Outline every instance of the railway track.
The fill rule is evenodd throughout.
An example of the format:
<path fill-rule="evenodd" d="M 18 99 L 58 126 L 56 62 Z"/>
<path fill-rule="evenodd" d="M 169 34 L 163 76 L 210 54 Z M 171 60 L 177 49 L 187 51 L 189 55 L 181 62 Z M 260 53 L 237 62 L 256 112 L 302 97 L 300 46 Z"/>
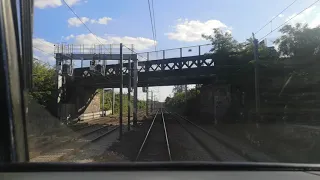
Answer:
<path fill-rule="evenodd" d="M 248 146 L 242 144 L 221 134 L 216 131 L 210 131 L 206 128 L 199 125 L 176 113 L 169 113 L 175 116 L 179 120 L 183 122 L 189 127 L 197 130 L 191 132 L 192 134 L 196 134 L 196 136 L 201 137 L 200 140 L 206 147 L 210 152 L 216 156 L 218 161 L 238 161 L 242 162 L 246 161 L 257 162 L 277 162 L 277 160 L 267 155 Z M 211 146 L 214 144 L 216 146 Z"/>
<path fill-rule="evenodd" d="M 162 109 L 161 109 L 156 112 L 156 113 L 141 145 L 137 155 L 135 159 L 135 161 L 170 161 L 172 160 L 170 147 L 167 129 Z"/>
<path fill-rule="evenodd" d="M 277 160 L 263 153 L 241 143 L 229 138 L 218 132 L 213 130 L 207 130 L 207 128 L 199 125 L 176 113 L 172 112 L 167 112 L 172 116 L 174 116 L 176 121 L 197 141 L 200 146 L 208 152 L 215 161 L 242 162 L 249 162 L 247 161 L 256 162 L 277 162 Z"/>
<path fill-rule="evenodd" d="M 40 152 L 40 155 L 35 157 L 31 158 L 31 162 L 42 162 L 59 161 L 64 159 L 68 156 L 75 153 L 80 150 L 91 144 L 96 142 L 100 139 L 108 135 L 113 132 L 119 128 L 119 126 L 104 126 L 84 133 L 79 135 L 79 136 L 72 140 L 69 140 L 61 143 L 55 144 L 51 146 L 49 151 L 44 151 Z M 46 150 L 48 149 L 47 147 Z"/>
<path fill-rule="evenodd" d="M 166 111 L 165 109 L 161 109 L 156 112 L 153 118 L 152 122 L 147 132 L 136 156 L 135 161 L 170 161 L 175 160 L 175 157 L 172 157 L 170 146 L 170 142 L 174 144 L 171 144 L 176 147 L 177 139 L 171 139 L 176 137 L 174 136 L 169 136 L 170 134 L 167 129 L 167 124 L 168 124 L 165 120 L 170 120 L 170 129 L 172 134 L 174 134 L 173 131 L 178 130 L 176 128 L 180 128 L 180 131 L 187 132 L 185 133 L 192 138 L 192 141 L 188 142 L 193 144 L 188 146 L 195 149 L 199 149 L 194 153 L 199 153 L 203 152 L 208 155 L 201 154 L 201 156 L 205 157 L 205 160 L 213 161 L 236 162 L 240 162 L 255 161 L 259 160 L 246 155 L 247 154 L 232 145 L 229 144 L 216 137 L 214 133 L 205 129 L 182 116 L 176 113 Z M 263 159 L 266 161 L 272 161 L 266 157 L 262 154 L 256 154 L 256 156 Z M 173 155 L 179 155 L 183 149 L 175 148 Z M 171 125 L 175 122 L 175 126 Z M 182 160 L 189 160 L 187 158 Z M 197 157 L 197 154 L 193 155 Z"/>
<path fill-rule="evenodd" d="M 173 116 L 174 119 L 197 143 L 197 145 L 202 147 L 211 157 L 214 161 L 240 162 L 251 161 L 246 157 L 245 157 L 224 144 L 223 144 L 218 140 L 215 137 L 215 136 L 208 131 L 198 125 L 187 119 L 176 113 L 168 112 L 167 111 L 168 115 Z"/>

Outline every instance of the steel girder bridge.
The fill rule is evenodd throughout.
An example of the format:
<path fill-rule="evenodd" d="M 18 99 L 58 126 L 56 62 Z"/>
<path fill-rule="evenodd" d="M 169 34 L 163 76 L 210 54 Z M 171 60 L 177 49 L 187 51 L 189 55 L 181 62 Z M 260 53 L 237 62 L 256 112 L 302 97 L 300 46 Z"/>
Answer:
<path fill-rule="evenodd" d="M 206 51 L 204 46 L 194 46 L 192 47 L 181 48 L 136 54 L 130 53 L 123 53 L 123 50 L 119 50 L 119 53 L 102 52 L 103 47 L 99 47 L 100 52 L 94 52 L 91 50 L 86 52 L 76 53 L 65 50 L 63 51 L 61 46 L 56 55 L 58 66 L 67 66 L 66 68 L 61 67 L 61 74 L 71 77 L 68 84 L 72 84 L 75 86 L 80 86 L 102 88 L 120 88 L 120 83 L 127 88 L 130 80 L 129 76 L 131 76 L 131 82 L 135 83 L 134 76 L 136 79 L 138 87 L 158 86 L 175 85 L 212 83 L 215 77 L 218 68 L 214 66 L 214 60 L 206 54 L 209 48 Z M 66 63 L 67 60 L 72 61 L 81 60 L 81 68 L 76 68 L 72 67 L 72 63 Z M 83 61 L 90 61 L 90 67 L 83 67 Z M 151 57 L 154 53 L 161 54 L 161 57 Z M 175 51 L 176 55 L 169 54 L 170 51 Z M 114 64 L 109 64 L 110 61 L 119 61 Z M 146 56 L 143 58 L 142 54 Z M 187 49 L 188 53 L 184 50 Z"/>
<path fill-rule="evenodd" d="M 207 54 L 210 49 L 210 45 L 163 50 L 155 52 L 140 53 L 138 54 L 134 52 L 133 47 L 129 48 L 123 44 L 117 45 L 94 45 L 90 46 L 80 45 L 71 45 L 57 44 L 55 48 L 56 68 L 57 72 L 58 104 L 75 104 L 75 111 L 79 112 L 79 107 L 85 106 L 82 104 L 78 105 L 79 98 L 83 98 L 83 93 L 76 93 L 78 89 L 89 88 L 92 93 L 92 89 L 105 88 L 120 88 L 120 102 L 122 98 L 122 91 L 123 87 L 127 87 L 130 95 L 132 88 L 134 92 L 134 122 L 136 121 L 137 107 L 137 87 L 161 86 L 172 85 L 201 84 L 215 83 L 218 72 L 224 71 L 228 67 L 220 66 L 215 66 L 215 60 L 212 55 Z M 80 60 L 81 67 L 78 68 L 74 66 L 79 65 Z"/>

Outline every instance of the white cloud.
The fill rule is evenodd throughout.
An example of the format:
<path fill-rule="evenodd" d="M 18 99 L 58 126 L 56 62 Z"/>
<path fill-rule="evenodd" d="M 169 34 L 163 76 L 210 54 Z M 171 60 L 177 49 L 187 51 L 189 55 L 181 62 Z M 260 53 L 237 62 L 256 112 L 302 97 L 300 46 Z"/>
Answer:
<path fill-rule="evenodd" d="M 46 8 L 55 8 L 63 5 L 63 4 L 62 0 L 34 0 L 34 6 L 37 8 L 43 9 Z M 72 6 L 79 3 L 82 0 L 66 0 L 66 3 L 70 6 Z"/>
<path fill-rule="evenodd" d="M 130 36 L 119 37 L 113 36 L 115 37 L 109 37 L 107 38 L 111 44 L 117 44 L 121 43 L 129 45 L 129 44 L 133 44 L 135 50 L 145 50 L 150 48 L 156 44 L 158 43 L 150 39 L 141 37 L 128 37 Z"/>
<path fill-rule="evenodd" d="M 81 2 L 81 0 L 65 0 L 68 5 L 71 6 L 72 6 Z"/>
<path fill-rule="evenodd" d="M 302 13 L 298 15 L 295 13 L 289 16 L 286 20 L 286 21 L 292 18 L 293 18 L 290 22 L 291 25 L 293 25 L 297 23 L 308 23 L 309 27 L 312 28 L 316 27 L 320 25 L 320 8 L 316 6 L 313 6 L 309 8 Z"/>
<path fill-rule="evenodd" d="M 203 40 L 202 35 L 203 34 L 209 35 L 212 34 L 214 28 L 219 28 L 224 30 L 228 30 L 231 32 L 229 27 L 220 21 L 218 20 L 209 20 L 205 22 L 203 22 L 196 20 L 192 20 L 184 19 L 186 20 L 178 19 L 178 24 L 173 27 L 174 28 L 174 32 L 170 32 L 165 34 L 170 39 L 182 41 L 192 42 L 193 41 L 199 41 Z"/>
<path fill-rule="evenodd" d="M 150 48 L 155 45 L 154 44 L 154 43 L 158 44 L 157 43 L 150 39 L 141 37 L 132 37 L 126 36 L 122 37 L 116 36 L 111 36 L 107 35 L 104 37 L 95 36 L 94 34 L 89 33 L 89 34 L 71 35 L 66 37 L 69 37 L 68 40 L 73 39 L 74 39 L 73 43 L 78 44 L 90 45 L 95 44 L 100 44 L 100 42 L 103 44 L 117 44 L 121 43 L 129 45 L 129 44 L 133 44 L 134 45 L 134 49 L 138 51 L 145 50 Z"/>
<path fill-rule="evenodd" d="M 97 19 L 99 20 L 91 19 L 90 22 L 93 23 L 94 23 L 106 25 L 109 24 L 107 23 L 113 19 L 109 17 L 103 17 L 101 18 Z"/>
<path fill-rule="evenodd" d="M 313 19 L 309 24 L 310 27 L 313 28 L 320 26 L 320 12 L 317 14 L 316 15 Z"/>
<path fill-rule="evenodd" d="M 100 44 L 100 42 L 104 44 L 108 44 L 108 41 L 105 39 L 101 37 L 95 36 L 94 34 L 90 33 L 88 34 L 82 34 L 74 36 L 74 43 L 77 44 L 91 45 L 92 44 Z"/>
<path fill-rule="evenodd" d="M 82 22 L 85 23 L 89 21 L 90 19 L 86 17 L 81 17 L 81 19 L 80 17 L 81 21 L 76 17 L 72 17 L 74 18 L 69 18 L 68 21 L 68 25 L 69 27 L 73 26 L 78 27 L 82 25 Z"/>
<path fill-rule="evenodd" d="M 75 37 L 73 34 L 70 35 L 65 38 L 65 40 L 69 40 Z"/>
<path fill-rule="evenodd" d="M 89 17 L 80 17 L 81 21 L 76 17 L 72 17 L 74 18 L 69 18 L 68 21 L 68 25 L 69 27 L 73 26 L 78 27 L 82 25 L 82 21 L 84 23 L 89 22 L 93 24 L 100 24 L 107 25 L 110 20 L 111 22 L 112 18 L 108 17 L 103 17 L 98 19 L 98 20 L 87 18 Z"/>
<path fill-rule="evenodd" d="M 34 1 L 34 5 L 37 9 L 38 8 L 42 9 L 50 7 L 54 8 L 62 5 L 62 4 L 61 0 L 36 0 Z"/>
<path fill-rule="evenodd" d="M 43 52 L 41 53 L 52 54 L 54 53 L 54 44 L 43 39 L 39 38 L 33 38 L 33 47 L 37 48 L 38 49 L 36 50 Z M 40 49 L 42 50 L 37 50 Z"/>
<path fill-rule="evenodd" d="M 279 14 L 278 17 L 281 18 L 285 16 L 283 14 Z"/>
<path fill-rule="evenodd" d="M 49 62 L 50 63 L 54 62 L 55 58 L 54 57 L 54 44 L 43 39 L 39 38 L 33 38 L 33 43 L 34 57 L 40 60 Z"/>

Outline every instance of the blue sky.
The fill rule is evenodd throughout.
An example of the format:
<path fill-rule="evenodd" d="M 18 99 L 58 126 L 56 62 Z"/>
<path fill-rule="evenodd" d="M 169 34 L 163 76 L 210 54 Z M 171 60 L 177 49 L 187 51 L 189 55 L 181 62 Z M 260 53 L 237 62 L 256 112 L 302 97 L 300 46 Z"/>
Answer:
<path fill-rule="evenodd" d="M 226 0 L 222 1 L 214 0 L 154 0 L 154 7 L 156 22 L 157 49 L 165 49 L 209 43 L 201 39 L 201 33 L 210 34 L 212 28 L 218 27 L 226 31 L 230 31 L 237 41 L 241 42 L 250 37 L 252 32 L 256 31 L 270 20 L 287 6 L 293 2 L 293 0 Z M 134 44 L 138 52 L 150 51 L 154 50 L 147 0 L 65 0 L 85 22 L 90 29 L 95 33 L 102 42 L 107 44 L 112 43 L 117 43 Z M 34 46 L 44 51 L 44 53 L 36 49 L 33 54 L 40 59 L 54 63 L 54 58 L 47 54 L 53 54 L 53 44 L 63 42 L 67 43 L 86 44 L 99 44 L 95 37 L 77 20 L 72 12 L 65 6 L 61 0 L 35 0 L 34 23 Z M 314 2 L 316 0 L 297 0 L 293 5 L 255 36 L 260 38 L 282 23 Z M 320 4 L 318 3 L 290 22 L 290 23 L 305 22 L 315 26 L 320 24 Z M 164 92 L 159 99 L 163 100 L 171 90 L 169 87 L 164 90 L 158 90 Z M 270 40 L 274 40 L 279 34 L 275 32 L 266 37 Z"/>

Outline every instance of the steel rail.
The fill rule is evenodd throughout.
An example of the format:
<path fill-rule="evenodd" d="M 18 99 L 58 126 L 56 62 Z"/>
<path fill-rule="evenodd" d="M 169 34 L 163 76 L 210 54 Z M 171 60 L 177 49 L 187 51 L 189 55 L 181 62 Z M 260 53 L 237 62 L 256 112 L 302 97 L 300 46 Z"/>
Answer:
<path fill-rule="evenodd" d="M 60 161 L 71 155 L 76 154 L 78 151 L 83 149 L 89 145 L 93 143 L 106 136 L 110 134 L 116 130 L 120 128 L 120 126 L 117 126 L 113 128 L 102 134 L 97 137 L 93 138 L 95 139 L 90 140 L 84 144 L 77 148 L 76 148 L 60 157 L 57 159 Z"/>
<path fill-rule="evenodd" d="M 152 128 L 154 124 L 156 118 L 158 114 L 159 110 L 158 110 L 155 115 L 151 124 L 146 135 L 142 144 L 140 147 L 138 154 L 136 157 L 135 161 L 137 161 L 139 158 L 141 153 L 148 138 Z"/>
<path fill-rule="evenodd" d="M 216 154 L 212 152 L 208 146 L 203 142 L 202 142 L 200 138 L 195 135 L 196 134 L 190 131 L 192 130 L 190 130 L 179 120 L 177 119 L 179 118 L 174 118 L 179 125 L 196 141 L 211 157 L 212 159 L 217 161 L 221 161 L 221 157 L 220 159 Z M 173 115 L 174 117 L 174 113 L 170 112 L 166 110 L 167 112 L 168 113 Z"/>
<path fill-rule="evenodd" d="M 104 130 L 105 129 L 111 127 L 109 126 L 101 126 L 103 127 L 98 127 L 98 128 L 82 134 L 80 134 L 75 137 L 65 141 L 61 143 L 51 144 L 47 146 L 42 147 L 41 152 L 40 150 L 39 154 L 42 155 L 46 153 L 49 152 L 54 149 L 60 148 L 60 147 L 76 141 L 87 136 L 89 136 L 93 134 Z M 88 128 L 92 127 L 91 125 L 90 127 L 86 127 Z M 118 128 L 117 125 L 116 128 Z M 84 130 L 83 128 L 82 130 Z"/>
<path fill-rule="evenodd" d="M 172 161 L 171 153 L 168 137 L 167 130 L 164 118 L 163 110 L 161 109 L 162 120 L 163 124 L 164 132 L 166 141 L 167 149 L 170 162 L 171 161 Z"/>
<path fill-rule="evenodd" d="M 219 138 L 218 138 L 207 130 L 196 124 L 188 119 L 177 113 L 173 112 L 174 113 L 170 113 L 184 120 L 195 127 L 202 131 L 206 134 L 220 143 L 234 152 L 240 156 L 241 156 L 249 161 L 256 162 L 258 161 L 247 154 L 243 154 L 242 150 L 236 148 L 231 144 L 224 141 Z"/>

